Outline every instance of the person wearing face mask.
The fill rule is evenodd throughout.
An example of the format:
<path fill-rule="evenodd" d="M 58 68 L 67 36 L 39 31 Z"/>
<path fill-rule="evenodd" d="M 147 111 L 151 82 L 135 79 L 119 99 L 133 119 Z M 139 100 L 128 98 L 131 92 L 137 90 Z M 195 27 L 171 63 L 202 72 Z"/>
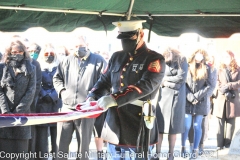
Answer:
<path fill-rule="evenodd" d="M 90 107 L 86 105 L 81 106 L 83 110 L 93 109 L 98 107 L 108 112 L 107 113 L 101 136 L 104 140 L 108 142 L 107 153 L 113 156 L 107 157 L 109 160 L 132 159 L 145 159 L 151 155 L 146 155 L 143 153 L 150 153 L 148 149 L 158 141 L 158 135 L 157 124 L 155 118 L 156 100 L 162 79 L 163 79 L 165 70 L 165 64 L 164 57 L 160 54 L 147 48 L 147 47 L 143 39 L 144 35 L 142 28 L 142 24 L 145 20 L 137 20 L 135 21 L 125 21 L 113 22 L 114 25 L 118 27 L 119 31 L 117 38 L 121 40 L 123 50 L 113 53 L 109 61 L 107 70 L 103 73 L 98 81 L 94 86 L 88 96 L 88 97 L 97 100 L 96 106 Z M 138 153 L 139 157 L 136 156 Z"/>
<path fill-rule="evenodd" d="M 37 59 L 41 50 L 41 47 L 36 43 L 29 43 L 28 39 L 24 39 L 25 45 L 28 50 L 28 51 L 30 55 L 32 64 L 35 66 L 36 70 L 36 90 L 35 94 L 34 99 L 31 105 L 31 111 L 32 113 L 36 113 L 36 106 L 38 99 L 42 78 L 41 68 L 39 62 L 38 63 Z M 35 125 L 31 125 L 31 133 L 32 135 L 30 140 L 29 141 L 29 151 L 32 151 L 30 152 L 35 153 L 36 143 L 36 129 Z M 32 159 L 34 158 L 30 158 L 30 160 Z"/>
<path fill-rule="evenodd" d="M 240 69 L 236 62 L 236 60 L 233 52 L 229 50 L 226 50 L 222 55 L 220 66 L 218 70 L 217 89 L 216 99 L 214 101 L 213 115 L 217 117 L 218 122 L 217 139 L 217 145 L 218 149 L 229 148 L 232 140 L 233 135 L 235 128 L 235 123 L 236 117 L 240 117 L 240 104 L 239 99 L 240 77 Z"/>
<path fill-rule="evenodd" d="M 52 44 L 46 44 L 42 50 L 41 51 L 40 56 L 38 59 L 39 62 L 41 67 L 41 72 L 42 76 L 41 85 L 38 101 L 36 107 L 36 112 L 39 113 L 47 113 L 58 112 L 62 105 L 61 99 L 58 98 L 58 95 L 53 85 L 53 77 L 56 72 L 59 63 L 56 56 L 54 48 Z M 48 148 L 51 148 L 51 153 L 56 155 L 57 151 L 56 141 L 57 133 L 57 123 L 50 123 L 52 124 L 48 124 L 36 125 L 36 154 L 36 159 L 43 159 L 44 155 L 49 154 Z M 51 143 L 51 147 L 49 147 L 48 142 L 48 130 L 50 131 Z M 49 157 L 45 157 L 46 160 Z"/>
<path fill-rule="evenodd" d="M 31 61 L 32 65 L 34 65 L 36 69 L 36 88 L 34 96 L 34 99 L 31 105 L 30 104 L 30 109 L 31 113 L 36 113 L 36 104 L 38 99 L 38 95 L 40 91 L 40 87 L 42 79 L 41 68 L 39 62 L 32 57 L 32 51 L 39 52 L 40 52 L 41 47 L 35 43 L 30 44 L 28 39 L 26 38 L 24 38 L 18 35 L 15 35 L 11 38 L 14 40 L 19 40 L 23 42 L 25 46 L 28 51 L 29 55 L 30 53 Z M 36 136 L 35 125 L 31 125 L 31 139 L 29 141 L 29 152 L 35 153 L 35 149 L 36 143 L 35 145 L 36 140 Z M 31 157 L 30 157 L 30 160 L 34 159 Z M 37 54 L 38 56 L 38 53 Z"/>
<path fill-rule="evenodd" d="M 169 153 L 167 159 L 170 160 L 174 159 L 174 148 L 176 140 L 176 135 L 184 132 L 184 126 L 186 98 L 186 87 L 185 83 L 187 75 L 188 69 L 188 64 L 186 59 L 178 50 L 168 47 L 163 53 L 166 63 L 165 75 L 160 89 L 161 90 L 161 94 L 159 97 L 158 103 L 156 111 L 156 115 L 158 123 L 159 135 L 159 142 L 156 146 L 156 153 L 161 154 L 161 147 L 163 138 L 163 134 L 168 134 L 169 146 Z M 160 158 L 155 158 L 158 159 Z"/>
<path fill-rule="evenodd" d="M 76 105 L 85 101 L 94 84 L 96 83 L 100 76 L 104 71 L 107 64 L 103 57 L 99 55 L 90 52 L 86 38 L 83 34 L 72 39 L 73 51 L 75 52 L 68 56 L 62 61 L 58 65 L 56 73 L 53 78 L 53 83 L 56 90 L 63 103 L 61 110 L 61 112 L 71 112 L 76 111 Z M 58 153 L 60 152 L 65 154 L 69 154 L 69 146 L 71 142 L 73 133 L 75 130 L 77 141 L 77 152 L 82 154 L 81 160 L 87 160 L 90 158 L 85 155 L 89 154 L 89 146 L 91 139 L 94 126 L 95 118 L 83 118 L 64 122 L 57 122 L 57 143 Z M 58 159 L 68 159 L 65 157 L 58 157 Z M 48 61 L 51 59 L 45 59 Z"/>
<path fill-rule="evenodd" d="M 198 147 L 201 139 L 202 133 L 202 129 L 201 127 L 203 116 L 206 116 L 208 113 L 207 105 L 208 93 L 212 85 L 211 78 L 211 72 L 210 68 L 206 63 L 208 55 L 206 51 L 202 49 L 198 49 L 190 56 L 188 61 L 189 67 L 186 83 L 186 96 L 187 102 L 186 100 L 185 121 L 185 131 L 186 132 L 182 133 L 182 139 L 181 137 L 182 143 L 182 156 L 184 157 L 188 155 L 190 155 L 190 159 L 192 159 L 197 158 L 198 154 Z M 192 126 L 194 131 L 193 132 L 194 137 L 193 142 L 193 146 L 190 146 L 190 153 L 192 154 L 185 154 L 187 153 L 186 148 L 186 141 L 191 127 Z"/>
<path fill-rule="evenodd" d="M 3 114 L 29 113 L 31 112 L 30 106 L 33 101 L 36 88 L 36 80 L 35 67 L 31 63 L 31 59 L 28 53 L 24 44 L 19 40 L 12 40 L 12 41 L 5 51 L 4 63 L 0 63 L 0 78 L 1 82 L 0 89 L 0 113 Z M 31 126 L 24 126 L 18 127 L 16 122 L 13 122 L 14 127 L 0 128 L 0 151 L 5 153 L 9 153 L 20 154 L 28 152 L 28 142 L 31 137 Z M 19 122 L 23 123 L 25 121 L 19 117 Z M 1 157 L 1 159 L 10 159 L 5 157 Z M 25 159 L 24 155 L 23 157 L 17 159 Z"/>
<path fill-rule="evenodd" d="M 212 84 L 207 94 L 208 95 L 207 102 L 207 115 L 203 117 L 202 122 L 201 129 L 202 127 L 202 135 L 199 146 L 199 154 L 204 154 L 204 149 L 203 151 L 204 146 L 204 142 L 206 139 L 208 134 L 209 122 L 209 118 L 211 113 L 212 107 L 212 105 L 211 98 L 214 97 L 213 93 L 216 87 L 217 81 L 217 70 L 215 66 L 215 57 L 214 55 L 210 55 L 209 54 L 207 63 L 210 68 L 211 74 L 211 84 Z M 190 146 L 192 149 L 194 136 L 193 126 L 191 126 L 191 128 L 189 132 L 189 138 Z"/>
<path fill-rule="evenodd" d="M 37 60 L 39 56 L 40 50 L 41 52 L 41 48 L 37 43 L 33 43 L 28 46 L 28 51 L 32 59 Z"/>

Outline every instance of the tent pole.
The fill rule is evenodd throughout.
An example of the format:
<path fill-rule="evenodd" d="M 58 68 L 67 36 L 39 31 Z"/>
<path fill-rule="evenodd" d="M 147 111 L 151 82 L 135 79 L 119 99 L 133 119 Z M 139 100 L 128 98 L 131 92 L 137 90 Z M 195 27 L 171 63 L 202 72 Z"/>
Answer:
<path fill-rule="evenodd" d="M 223 16 L 229 17 L 240 16 L 240 14 L 151 14 L 152 18 L 154 16 L 158 17 L 156 16 L 162 16 L 162 17 L 166 16 L 173 17 L 182 17 L 180 16 L 185 17 L 183 16 L 190 17 L 225 17 Z M 150 16 L 147 14 L 133 14 L 132 16 L 134 17 L 143 16 Z"/>
<path fill-rule="evenodd" d="M 38 8 L 20 7 L 16 7 L 0 6 L 0 9 L 14 10 L 18 11 L 16 10 L 36 11 L 51 12 L 58 12 L 67 14 L 68 13 L 85 14 L 90 14 L 99 15 L 99 12 L 87 11 L 72 10 L 56 9 L 50 9 Z M 236 17 L 240 16 L 240 14 L 151 14 L 151 16 L 167 16 L 171 17 L 172 16 L 179 17 L 183 16 L 190 17 L 212 17 L 210 16 L 218 17 L 222 17 L 226 16 L 231 17 L 237 16 Z M 131 16 L 135 17 L 142 16 L 149 16 L 149 14 L 132 14 L 132 10 L 134 2 L 134 0 L 131 0 L 131 1 L 128 12 L 127 19 L 128 20 L 130 20 Z M 122 17 L 126 16 L 126 14 L 116 13 L 112 13 L 102 12 L 102 15 L 116 16 L 120 16 Z"/>
<path fill-rule="evenodd" d="M 51 12 L 58 12 L 67 14 L 68 13 L 84 14 L 90 14 L 99 15 L 99 12 L 87 11 L 70 10 L 56 9 L 51 9 L 37 8 L 21 7 L 12 7 L 0 6 L 0 9 L 15 10 L 19 10 L 32 11 L 36 11 Z M 124 17 L 125 15 L 126 14 L 110 13 L 102 12 L 101 16 L 102 15 L 116 16 L 120 16 Z"/>
<path fill-rule="evenodd" d="M 134 0 L 131 0 L 128 12 L 127 19 L 128 20 L 132 19 L 131 18 L 132 10 L 134 2 Z"/>

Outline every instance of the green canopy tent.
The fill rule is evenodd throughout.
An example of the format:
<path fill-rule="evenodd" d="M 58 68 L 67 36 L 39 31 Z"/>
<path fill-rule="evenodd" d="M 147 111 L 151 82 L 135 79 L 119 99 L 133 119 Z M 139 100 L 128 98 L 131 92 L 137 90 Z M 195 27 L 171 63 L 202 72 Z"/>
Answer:
<path fill-rule="evenodd" d="M 20 32 L 32 27 L 42 27 L 51 32 L 70 32 L 79 27 L 87 27 L 94 30 L 113 30 L 114 26 L 112 22 L 121 20 L 138 19 L 147 20 L 143 27 L 151 30 L 157 34 L 163 36 L 177 37 L 183 33 L 190 32 L 194 32 L 206 38 L 226 38 L 237 32 L 240 32 L 240 0 L 134 0 L 53 0 L 0 0 L 0 31 L 7 32 Z"/>

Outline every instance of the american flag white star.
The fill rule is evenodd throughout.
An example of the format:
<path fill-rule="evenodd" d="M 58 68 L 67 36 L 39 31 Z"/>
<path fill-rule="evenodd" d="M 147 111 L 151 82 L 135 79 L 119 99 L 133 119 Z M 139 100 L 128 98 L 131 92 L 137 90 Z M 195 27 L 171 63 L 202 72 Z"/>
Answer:
<path fill-rule="evenodd" d="M 23 124 L 21 122 L 21 117 L 17 118 L 14 117 L 15 121 L 16 122 L 10 123 L 13 124 L 15 126 L 19 124 Z"/>

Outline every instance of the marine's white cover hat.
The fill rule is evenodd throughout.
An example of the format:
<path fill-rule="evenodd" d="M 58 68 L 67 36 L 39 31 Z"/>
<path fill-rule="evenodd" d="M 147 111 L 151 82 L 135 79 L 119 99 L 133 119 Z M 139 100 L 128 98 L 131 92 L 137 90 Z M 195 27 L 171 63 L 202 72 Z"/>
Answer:
<path fill-rule="evenodd" d="M 127 21 L 123 21 L 113 22 L 113 26 L 114 25 L 119 28 L 119 31 L 122 32 L 127 32 L 134 31 L 140 28 L 142 28 L 142 23 L 147 21 L 145 20 L 131 20 Z"/>
<path fill-rule="evenodd" d="M 133 33 L 131 32 L 136 31 L 139 29 L 142 29 L 142 23 L 147 21 L 145 20 L 130 20 L 128 21 L 121 21 L 113 22 L 112 24 L 119 28 L 119 34 L 117 38 L 121 39 L 128 38 L 129 38 L 129 36 L 132 36 L 133 36 Z M 129 35 L 128 37 L 126 34 L 127 33 L 123 33 L 123 36 L 122 33 L 123 32 L 130 32 L 129 33 Z"/>

